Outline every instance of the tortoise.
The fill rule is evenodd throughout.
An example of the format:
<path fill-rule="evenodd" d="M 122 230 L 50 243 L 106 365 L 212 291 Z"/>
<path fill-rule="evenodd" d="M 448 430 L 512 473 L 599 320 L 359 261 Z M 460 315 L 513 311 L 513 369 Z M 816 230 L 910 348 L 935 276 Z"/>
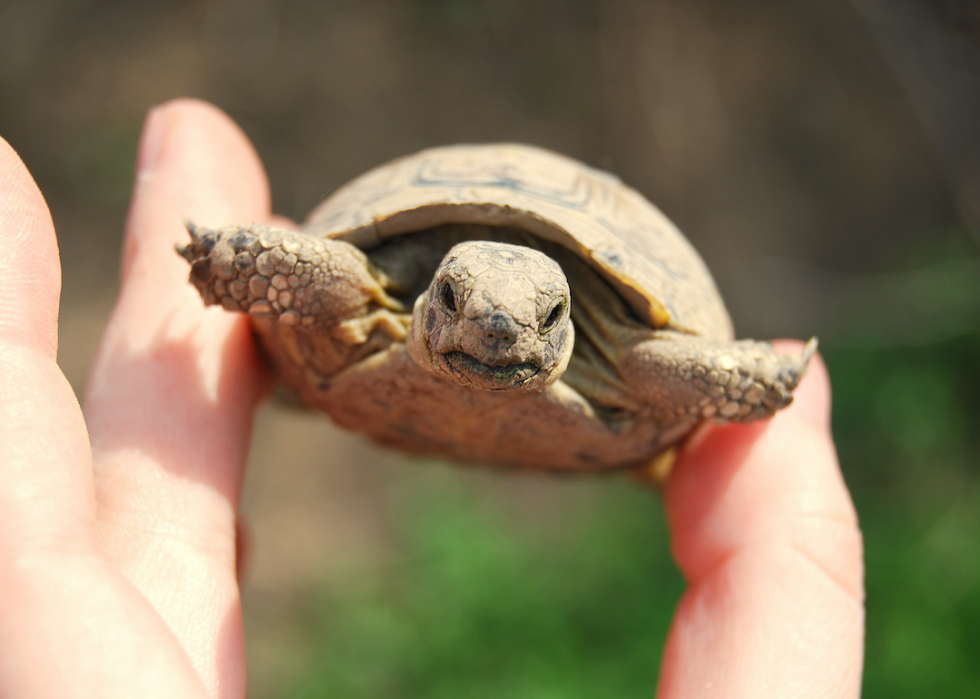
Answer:
<path fill-rule="evenodd" d="M 177 250 L 191 265 L 190 279 L 206 302 L 249 315 L 280 380 L 306 404 L 324 411 L 338 424 L 405 451 L 531 469 L 598 471 L 649 465 L 704 420 L 746 422 L 770 416 L 790 402 L 816 344 L 812 339 L 799 356 L 776 355 L 769 343 L 734 339 L 732 323 L 707 267 L 692 246 L 658 209 L 614 176 L 552 152 L 528 145 L 492 144 L 434 148 L 381 165 L 342 187 L 314 210 L 298 232 L 256 224 L 210 230 L 187 223 L 192 241 Z"/>

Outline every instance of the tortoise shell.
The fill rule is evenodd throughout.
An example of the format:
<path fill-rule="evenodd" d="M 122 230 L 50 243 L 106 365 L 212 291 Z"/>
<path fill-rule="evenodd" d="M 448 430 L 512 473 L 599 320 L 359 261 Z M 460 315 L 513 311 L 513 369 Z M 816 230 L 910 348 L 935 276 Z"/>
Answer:
<path fill-rule="evenodd" d="M 568 248 L 586 260 L 625 298 L 639 318 L 655 328 L 667 327 L 722 342 L 733 340 L 733 326 L 709 271 L 695 249 L 662 212 L 615 176 L 542 148 L 516 144 L 458 145 L 430 149 L 381 165 L 343 186 L 311 212 L 303 231 L 310 235 L 344 240 L 368 251 L 389 238 L 445 224 L 475 224 L 519 228 Z"/>

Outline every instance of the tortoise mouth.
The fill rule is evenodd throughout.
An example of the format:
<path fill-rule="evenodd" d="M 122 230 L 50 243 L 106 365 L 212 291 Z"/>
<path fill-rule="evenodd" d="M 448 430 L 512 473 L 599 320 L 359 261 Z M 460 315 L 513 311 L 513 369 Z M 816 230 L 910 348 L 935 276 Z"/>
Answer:
<path fill-rule="evenodd" d="M 464 352 L 454 351 L 442 354 L 453 375 L 462 378 L 467 383 L 492 390 L 503 390 L 520 387 L 539 373 L 540 367 L 536 364 L 527 362 L 496 366 L 489 365 Z"/>

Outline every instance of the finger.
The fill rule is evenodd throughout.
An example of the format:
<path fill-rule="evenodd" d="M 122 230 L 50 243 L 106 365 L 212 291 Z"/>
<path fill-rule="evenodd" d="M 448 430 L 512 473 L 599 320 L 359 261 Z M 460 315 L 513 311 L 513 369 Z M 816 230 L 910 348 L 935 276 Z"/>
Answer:
<path fill-rule="evenodd" d="M 0 261 L 0 336 L 7 342 L 35 348 L 54 359 L 57 348 L 57 324 L 61 273 L 54 228 L 44 199 L 23 163 L 6 141 L 0 139 L 0 238 L 4 250 Z"/>
<path fill-rule="evenodd" d="M 133 595 L 130 587 L 106 569 L 98 554 L 90 454 L 81 411 L 71 389 L 55 362 L 60 270 L 54 230 L 44 200 L 23 164 L 6 142 L 0 139 L 0 346 L 0 625 L 0 696 L 198 696 L 204 692 L 183 651 L 143 600 Z M 93 620 L 113 633 L 91 633 Z"/>
<path fill-rule="evenodd" d="M 729 697 L 796 696 L 847 697 L 859 696 L 863 647 L 863 586 L 862 543 L 855 513 L 839 468 L 829 428 L 830 393 L 826 370 L 819 357 L 814 357 L 792 405 L 767 422 L 710 428 L 683 449 L 664 491 L 674 557 L 689 583 L 673 622 L 664 656 L 658 697 L 724 696 Z"/>
<path fill-rule="evenodd" d="M 15 537 L 5 543 L 21 547 L 91 545 L 94 521 L 90 487 L 91 472 L 85 429 L 75 396 L 57 365 L 57 321 L 60 290 L 60 265 L 53 226 L 44 199 L 20 159 L 5 141 L 0 139 L 0 278 L 0 540 L 6 534 Z"/>
<path fill-rule="evenodd" d="M 136 189 L 127 227 L 120 298 L 105 333 L 90 380 L 85 406 L 92 440 L 101 536 L 106 552 L 154 604 L 189 651 L 205 682 L 213 691 L 228 667 L 243 668 L 238 590 L 235 579 L 235 522 L 253 410 L 266 385 L 245 318 L 205 307 L 187 280 L 189 268 L 173 249 L 187 237 L 182 217 L 210 227 L 270 218 L 267 183 L 259 160 L 242 132 L 221 111 L 199 102 L 180 100 L 155 109 L 148 118 L 142 139 Z"/>

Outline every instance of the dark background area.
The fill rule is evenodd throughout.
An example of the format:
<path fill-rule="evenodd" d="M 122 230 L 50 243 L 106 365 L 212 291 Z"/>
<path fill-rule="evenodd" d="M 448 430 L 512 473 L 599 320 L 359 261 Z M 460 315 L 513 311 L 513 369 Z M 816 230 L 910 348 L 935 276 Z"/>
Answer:
<path fill-rule="evenodd" d="M 429 146 L 458 142 L 521 141 L 545 146 L 614 172 L 657 204 L 689 237 L 713 269 L 742 337 L 818 336 L 834 382 L 834 433 L 867 539 L 868 631 L 865 697 L 980 697 L 980 236 L 980 10 L 975 2 L 691 0 L 615 1 L 422 0 L 337 2 L 253 0 L 6 0 L 0 7 L 0 132 L 23 157 L 48 199 L 59 234 L 64 270 L 60 364 L 79 393 L 115 292 L 117 262 L 140 125 L 148 107 L 179 95 L 206 98 L 232 114 L 253 140 L 268 169 L 276 212 L 299 220 L 332 189 L 381 162 Z M 256 559 L 245 598 L 252 696 L 592 697 L 653 695 L 662 642 L 682 584 L 669 559 L 660 503 L 624 480 L 505 476 L 404 459 L 333 429 L 320 417 L 270 404 L 260 415 L 244 505 L 257 537 Z"/>

